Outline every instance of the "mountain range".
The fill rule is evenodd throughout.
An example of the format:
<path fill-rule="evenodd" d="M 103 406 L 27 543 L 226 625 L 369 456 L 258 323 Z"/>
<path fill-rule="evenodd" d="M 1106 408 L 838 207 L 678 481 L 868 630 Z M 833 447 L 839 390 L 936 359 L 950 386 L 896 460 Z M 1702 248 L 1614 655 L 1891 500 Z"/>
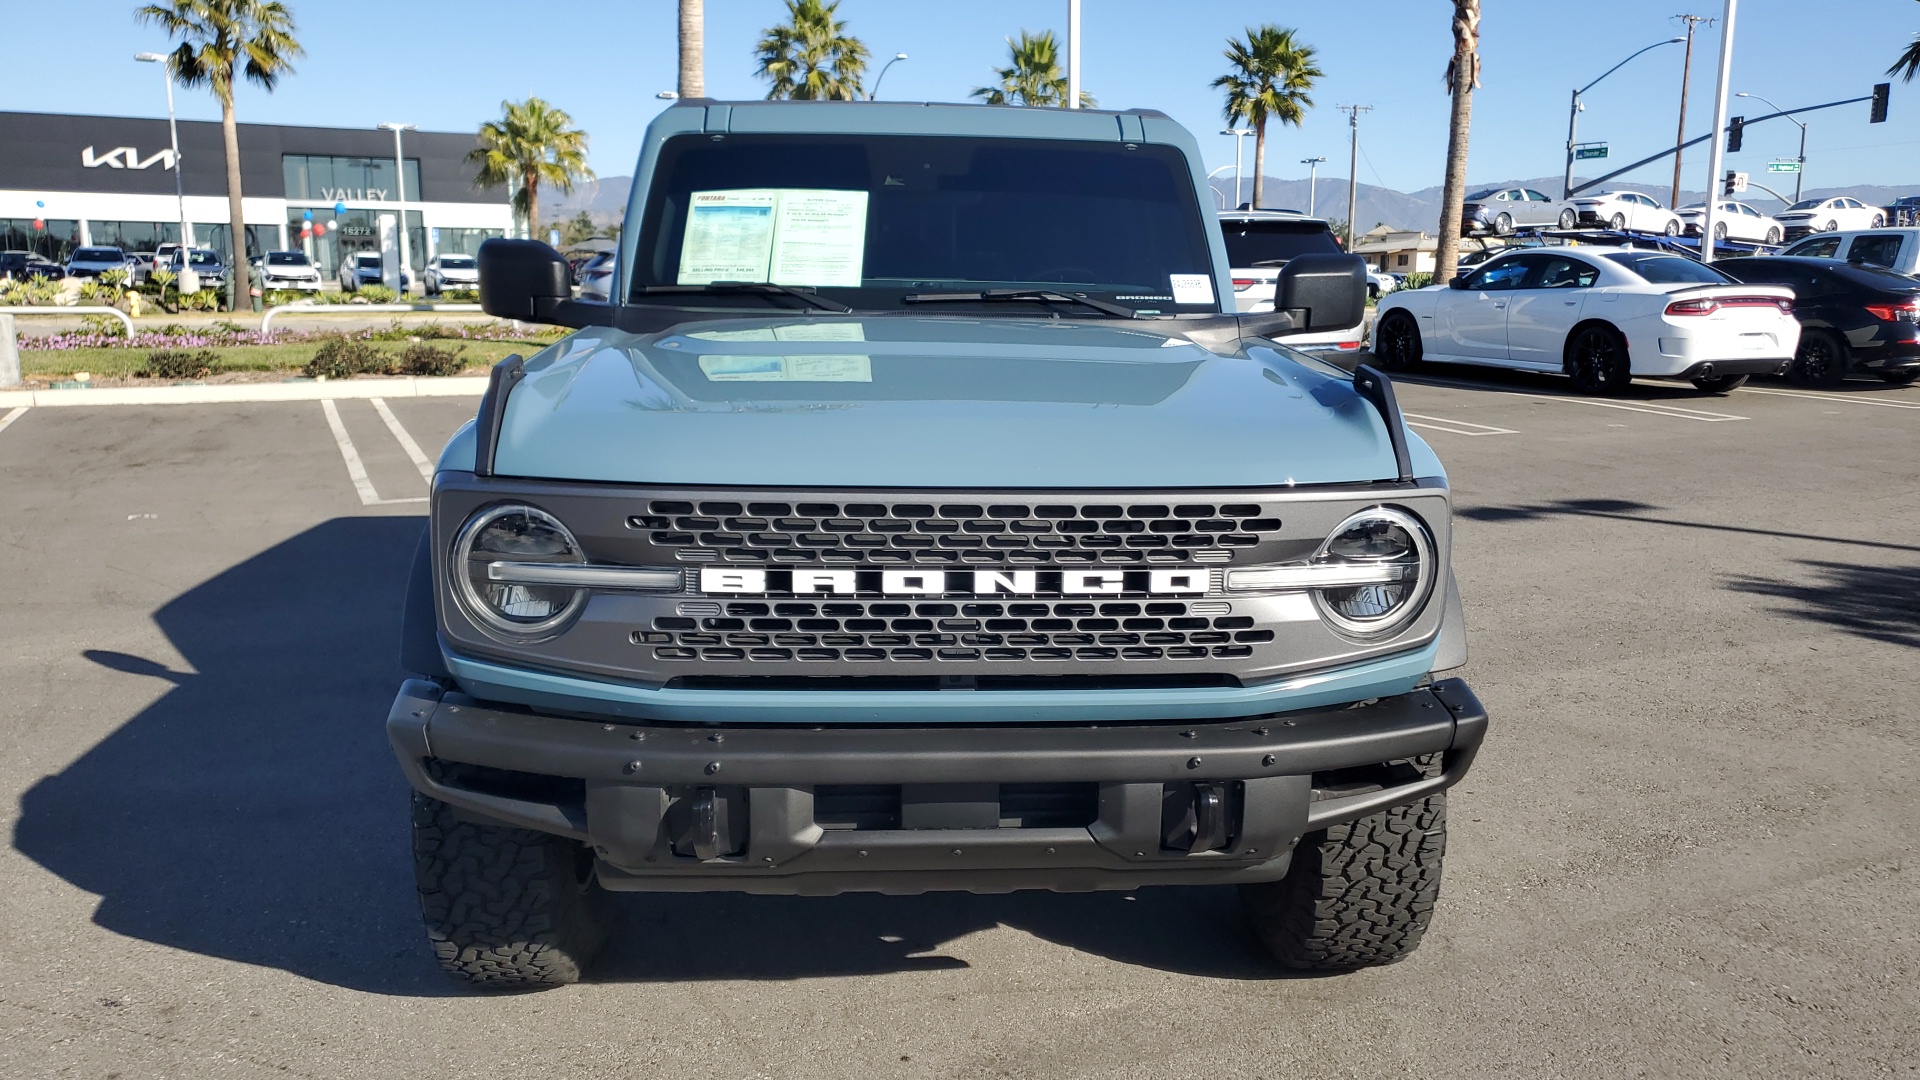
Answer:
<path fill-rule="evenodd" d="M 1440 214 L 1441 189 L 1438 185 L 1408 193 L 1363 183 L 1357 185 L 1355 216 L 1361 233 L 1381 223 L 1399 229 L 1435 232 Z M 584 211 L 598 224 L 608 224 L 622 219 L 633 178 L 615 175 L 584 184 L 568 195 L 547 189 L 540 199 L 542 228 Z M 1808 199 L 1847 195 L 1874 205 L 1887 205 L 1898 197 L 1916 193 L 1909 188 L 1880 185 L 1860 185 L 1848 187 L 1816 187 L 1803 192 Z M 1306 211 L 1309 205 L 1307 180 L 1267 177 L 1263 206 Z M 1311 207 L 1317 216 L 1341 219 L 1347 218 L 1347 179 L 1330 177 L 1318 179 Z M 1469 192 L 1489 188 L 1525 187 L 1556 196 L 1561 189 L 1561 177 L 1470 183 Z M 1606 189 L 1642 191 L 1665 203 L 1672 186 L 1623 181 L 1602 185 Z M 1752 188 L 1739 198 L 1767 214 L 1784 208 L 1783 204 Z M 1212 181 L 1220 206 L 1234 205 L 1234 185 L 1231 179 Z M 1682 189 L 1680 205 L 1704 201 L 1701 191 Z M 1790 196 L 1791 177 L 1781 176 L 1773 187 Z M 1252 178 L 1245 179 L 1241 188 L 1241 200 L 1251 199 Z M 1576 176 L 1575 184 L 1586 182 Z"/>

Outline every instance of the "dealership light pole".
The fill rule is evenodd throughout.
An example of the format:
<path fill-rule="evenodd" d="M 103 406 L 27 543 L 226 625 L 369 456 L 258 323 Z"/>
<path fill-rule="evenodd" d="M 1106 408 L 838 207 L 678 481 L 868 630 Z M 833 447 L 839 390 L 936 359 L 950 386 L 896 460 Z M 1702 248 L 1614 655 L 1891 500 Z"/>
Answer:
<path fill-rule="evenodd" d="M 1583 110 L 1582 95 L 1621 67 L 1645 52 L 1669 44 L 1682 44 L 1689 40 L 1685 37 L 1675 37 L 1642 48 L 1631 54 L 1585 86 L 1572 91 L 1566 152 L 1565 175 L 1563 183 L 1563 200 L 1571 198 L 1571 179 L 1575 158 L 1575 147 L 1578 115 Z"/>
<path fill-rule="evenodd" d="M 1807 131 L 1807 125 L 1794 117 L 1791 111 L 1783 109 L 1775 103 L 1762 96 L 1745 92 L 1738 92 L 1734 96 L 1759 100 L 1783 114 L 1800 127 L 1800 137 L 1799 152 L 1796 158 L 1799 168 L 1796 172 L 1795 203 L 1801 201 Z"/>
<path fill-rule="evenodd" d="M 399 241 L 401 265 L 396 280 L 400 283 L 398 290 L 402 296 L 407 295 L 406 281 L 410 268 L 410 255 L 409 232 L 406 214 L 404 183 L 404 161 L 402 151 L 402 132 L 416 129 L 415 124 L 381 123 L 378 128 L 393 131 L 395 140 L 396 192 L 399 209 Z"/>
<path fill-rule="evenodd" d="M 876 100 L 877 92 L 885 75 L 894 63 L 909 59 L 908 54 L 899 52 L 883 66 L 880 72 L 876 77 L 873 86 L 869 89 L 868 100 Z"/>
<path fill-rule="evenodd" d="M 1301 159 L 1301 163 L 1310 164 L 1310 182 L 1307 216 L 1313 218 L 1317 183 L 1317 165 L 1327 160 L 1323 155 L 1306 159 Z"/>
<path fill-rule="evenodd" d="M 1731 64 L 1737 0 L 1726 0 L 1721 28 L 1722 38 L 1716 86 L 1712 134 L 1709 157 L 1709 176 L 1701 232 L 1701 260 L 1711 263 L 1714 257 L 1716 227 L 1722 195 L 1720 178 L 1726 144 L 1720 133 L 1727 128 Z"/>
<path fill-rule="evenodd" d="M 135 56 L 136 61 L 163 63 L 162 69 L 166 82 L 170 136 L 180 224 L 180 243 L 183 248 L 192 248 L 191 227 L 185 210 L 182 177 L 182 162 L 179 147 L 173 95 L 173 80 L 170 67 L 165 65 L 166 55 L 152 52 L 142 52 Z M 183 267 L 189 264 L 190 260 L 183 258 Z"/>
<path fill-rule="evenodd" d="M 1068 87 L 1066 107 L 1077 110 L 1080 106 L 1081 82 L 1081 0 L 1068 0 Z"/>
<path fill-rule="evenodd" d="M 1224 128 L 1220 134 L 1235 137 L 1235 194 L 1232 207 L 1237 210 L 1242 204 L 1241 192 L 1242 188 L 1242 150 L 1244 145 L 1243 138 L 1256 133 L 1251 129 Z"/>

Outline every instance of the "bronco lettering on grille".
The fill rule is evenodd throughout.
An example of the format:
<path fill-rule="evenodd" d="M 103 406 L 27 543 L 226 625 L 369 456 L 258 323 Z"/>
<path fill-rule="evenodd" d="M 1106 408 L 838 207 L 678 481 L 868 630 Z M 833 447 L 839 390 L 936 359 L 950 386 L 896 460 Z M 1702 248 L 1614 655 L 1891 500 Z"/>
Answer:
<path fill-rule="evenodd" d="M 1189 596 L 1207 593 L 1210 573 L 1204 569 L 1169 569 L 1135 570 L 1110 569 L 945 571 L 913 568 L 876 570 L 734 567 L 702 567 L 698 589 L 705 594 L 739 594 L 941 596 L 957 593 L 978 596 L 1013 595 L 1116 595 Z"/>

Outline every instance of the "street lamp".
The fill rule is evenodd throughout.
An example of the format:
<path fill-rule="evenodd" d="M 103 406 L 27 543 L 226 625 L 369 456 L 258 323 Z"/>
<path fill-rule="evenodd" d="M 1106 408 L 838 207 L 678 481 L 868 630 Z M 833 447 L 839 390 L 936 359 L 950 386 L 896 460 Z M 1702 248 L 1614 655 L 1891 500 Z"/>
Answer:
<path fill-rule="evenodd" d="M 1231 128 L 1222 130 L 1219 134 L 1235 137 L 1235 188 L 1234 209 L 1238 209 L 1244 203 L 1241 197 L 1242 179 L 1242 151 L 1244 144 L 1242 140 L 1245 136 L 1257 134 L 1253 129 L 1236 129 Z"/>
<path fill-rule="evenodd" d="M 402 154 L 402 132 L 416 129 L 415 124 L 381 123 L 378 128 L 393 131 L 395 140 L 396 190 L 399 212 L 400 265 L 396 277 L 396 289 L 403 297 L 408 294 L 407 277 L 410 268 L 410 254 L 409 232 L 406 214 L 404 183 L 404 160 Z"/>
<path fill-rule="evenodd" d="M 1314 205 L 1317 186 L 1317 165 L 1327 160 L 1323 155 L 1306 159 L 1301 159 L 1301 163 L 1310 164 L 1310 178 L 1309 201 L 1307 212 L 1308 217 L 1314 217 Z"/>
<path fill-rule="evenodd" d="M 909 58 L 907 53 L 899 52 L 885 64 L 877 76 L 873 85 L 869 91 L 868 100 L 876 100 L 877 92 L 884 77 L 893 64 Z"/>
<path fill-rule="evenodd" d="M 657 99 L 669 101 L 677 100 L 680 95 L 675 91 L 665 91 L 657 92 L 655 96 Z"/>
<path fill-rule="evenodd" d="M 192 245 L 191 227 L 185 210 L 182 177 L 182 166 L 178 140 L 173 97 L 173 81 L 170 66 L 162 66 L 166 83 L 173 170 L 176 183 L 176 193 L 180 223 L 180 244 L 183 249 L 190 249 Z M 135 59 L 140 62 L 166 63 L 167 55 L 151 52 L 137 53 Z M 190 265 L 191 260 L 183 256 L 183 267 Z"/>
<path fill-rule="evenodd" d="M 1572 91 L 1566 154 L 1566 166 L 1562 199 L 1571 199 L 1571 177 L 1574 161 L 1577 118 L 1583 107 L 1581 100 L 1582 95 L 1624 65 L 1645 52 L 1664 45 L 1684 43 L 1687 39 L 1683 37 L 1675 37 L 1642 48 L 1631 54 L 1584 87 Z"/>
<path fill-rule="evenodd" d="M 1750 98 L 1761 101 L 1778 112 L 1786 114 L 1786 117 L 1800 127 L 1800 141 L 1799 150 L 1796 160 L 1800 167 L 1796 174 L 1795 203 L 1801 201 L 1801 196 L 1804 173 L 1805 149 L 1807 130 L 1807 125 L 1794 117 L 1790 111 L 1783 109 L 1775 103 L 1762 96 L 1745 92 L 1737 92 L 1735 97 Z"/>

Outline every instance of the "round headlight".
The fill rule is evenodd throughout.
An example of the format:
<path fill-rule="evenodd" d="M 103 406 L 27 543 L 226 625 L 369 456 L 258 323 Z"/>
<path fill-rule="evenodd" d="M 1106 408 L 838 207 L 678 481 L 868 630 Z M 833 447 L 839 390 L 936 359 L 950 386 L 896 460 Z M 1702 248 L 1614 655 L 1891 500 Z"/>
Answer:
<path fill-rule="evenodd" d="M 556 634 L 585 605 L 586 591 L 563 586 L 522 584 L 495 580 L 489 571 L 493 563 L 584 563 L 583 551 L 570 533 L 553 515 L 526 505 L 494 506 L 474 516 L 462 530 L 455 545 L 449 576 L 463 608 L 484 628 L 521 641 L 539 640 Z"/>
<path fill-rule="evenodd" d="M 1313 563 L 1379 570 L 1380 581 L 1319 589 L 1313 594 L 1323 617 L 1341 631 L 1357 636 L 1376 637 L 1399 630 L 1419 614 L 1432 590 L 1436 574 L 1434 546 L 1424 526 L 1415 516 L 1393 508 L 1377 507 L 1357 513 L 1338 526 L 1314 556 Z"/>

